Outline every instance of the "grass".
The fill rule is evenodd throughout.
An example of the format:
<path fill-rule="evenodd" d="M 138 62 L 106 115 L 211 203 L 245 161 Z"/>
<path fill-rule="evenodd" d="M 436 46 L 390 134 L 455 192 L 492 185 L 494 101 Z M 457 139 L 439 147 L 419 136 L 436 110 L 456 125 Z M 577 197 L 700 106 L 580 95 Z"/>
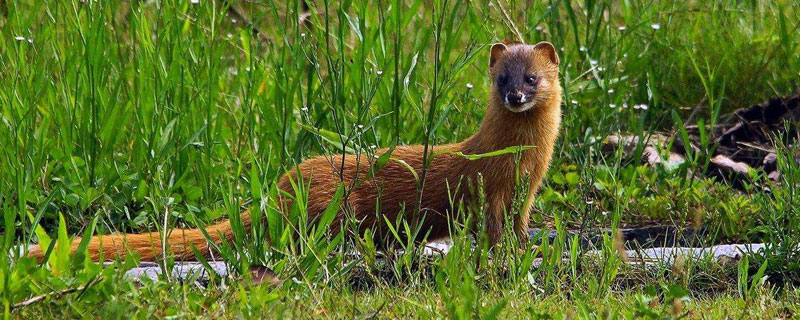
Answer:
<path fill-rule="evenodd" d="M 644 137 L 656 131 L 679 132 L 684 124 L 713 125 L 730 116 L 731 110 L 798 91 L 800 76 L 799 2 L 793 1 L 762 2 L 582 1 L 312 1 L 313 13 L 303 25 L 300 1 L 268 1 L 262 4 L 233 1 L 40 1 L 0 1 L 0 154 L 0 201 L 4 218 L 0 283 L 4 314 L 13 317 L 262 317 L 269 314 L 291 317 L 409 316 L 460 317 L 557 317 L 564 314 L 580 317 L 741 317 L 760 313 L 782 317 L 796 313 L 797 303 L 800 169 L 793 160 L 797 147 L 777 145 L 783 181 L 766 193 L 754 182 L 746 193 L 720 181 L 686 175 L 707 165 L 708 155 L 697 154 L 679 168 L 651 168 L 620 152 L 605 154 L 597 139 L 618 132 Z M 472 134 L 482 118 L 490 80 L 487 75 L 487 45 L 500 40 L 521 38 L 530 43 L 547 40 L 558 47 L 565 90 L 564 121 L 554 162 L 535 204 L 532 226 L 554 226 L 562 235 L 536 252 L 514 253 L 512 239 L 493 255 L 471 249 L 467 235 L 456 229 L 455 248 L 445 259 L 423 259 L 418 244 L 404 243 L 405 253 L 387 252 L 383 261 L 368 236 L 327 237 L 324 226 L 305 226 L 301 204 L 288 217 L 300 226 L 278 223 L 275 182 L 283 172 L 308 156 L 347 150 L 372 154 L 377 147 L 455 142 Z M 234 241 L 219 250 L 238 277 L 212 280 L 208 290 L 169 279 L 138 285 L 120 276 L 137 262 L 133 258 L 107 267 L 68 254 L 56 243 L 45 267 L 19 256 L 15 247 L 47 241 L 45 231 L 59 244 L 76 235 L 170 230 L 180 226 L 202 226 L 227 216 L 235 220 L 246 207 L 276 223 L 247 232 L 238 227 Z M 665 265 L 661 273 L 638 272 L 622 262 L 609 238 L 599 259 L 569 248 L 565 228 L 635 225 L 645 223 L 707 226 L 715 232 L 709 242 L 760 241 L 772 244 L 766 252 L 753 254 L 743 267 L 699 261 L 683 269 Z M 249 285 L 247 269 L 254 264 L 270 266 L 287 283 L 279 288 Z M 295 227 L 305 231 L 297 241 L 289 237 L 269 245 L 252 239 L 277 238 Z M 12 305 L 37 295 L 51 295 L 42 302 L 15 310 Z M 233 3 L 253 24 L 228 14 L 226 3 Z M 766 260 L 766 284 L 753 276 Z M 533 254 L 544 257 L 543 265 L 531 271 Z M 625 105 L 646 104 L 648 109 L 621 108 Z M 65 289 L 86 288 L 73 293 L 52 295 Z M 170 268 L 173 262 L 166 256 L 162 267 Z M 345 254 L 358 249 L 361 259 Z"/>

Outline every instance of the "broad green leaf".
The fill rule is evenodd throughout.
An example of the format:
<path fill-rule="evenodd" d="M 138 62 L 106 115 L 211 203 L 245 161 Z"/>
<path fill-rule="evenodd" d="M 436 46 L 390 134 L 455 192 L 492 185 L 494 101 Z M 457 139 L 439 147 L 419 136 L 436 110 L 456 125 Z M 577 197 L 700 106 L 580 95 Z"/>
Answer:
<path fill-rule="evenodd" d="M 577 185 L 579 182 L 579 176 L 577 173 L 573 172 L 568 172 L 565 176 L 566 182 L 570 185 Z"/>
<path fill-rule="evenodd" d="M 35 233 L 38 239 L 39 247 L 40 245 L 41 250 L 45 250 L 50 247 L 52 239 L 48 236 L 44 229 L 36 222 L 36 220 L 31 213 L 28 213 L 29 218 L 33 225 Z"/>
<path fill-rule="evenodd" d="M 54 262 L 52 266 L 53 270 L 56 274 L 66 271 L 69 265 L 69 261 L 71 252 L 71 241 L 67 233 L 67 226 L 63 214 L 59 213 L 59 220 L 57 241 L 55 251 Z"/>
<path fill-rule="evenodd" d="M 448 150 L 444 150 L 438 151 L 434 153 L 434 158 L 444 154 L 450 154 L 458 156 L 464 158 L 468 160 L 476 160 L 480 159 L 493 157 L 507 154 L 511 154 L 534 148 L 536 146 L 512 146 L 506 148 L 486 153 L 478 154 L 465 154 L 460 151 Z"/>
<path fill-rule="evenodd" d="M 262 196 L 262 185 L 259 178 L 255 158 L 255 156 L 251 156 L 250 178 L 250 182 L 251 194 L 254 200 L 260 200 Z"/>
<path fill-rule="evenodd" d="M 304 124 L 299 124 L 300 127 L 319 136 L 321 138 L 334 146 L 339 150 L 343 150 L 347 153 L 353 154 L 357 152 L 350 147 L 341 144 L 340 139 L 340 135 L 334 132 L 327 130 L 319 128 L 315 128 Z"/>
<path fill-rule="evenodd" d="M 336 192 L 327 207 L 321 215 L 316 227 L 315 241 L 320 239 L 331 223 L 340 211 L 342 204 L 342 199 L 344 192 L 344 186 L 342 183 L 336 190 Z"/>
<path fill-rule="evenodd" d="M 391 156 L 395 148 L 394 147 L 390 147 L 376 159 L 369 172 L 367 176 L 363 181 L 368 181 L 372 179 L 376 173 L 386 165 L 392 158 Z"/>
<path fill-rule="evenodd" d="M 92 236 L 94 232 L 97 222 L 99 218 L 99 212 L 98 210 L 89 226 L 88 226 L 84 232 L 80 243 L 75 252 L 76 254 L 79 253 L 83 254 L 91 241 Z M 89 255 L 85 255 L 84 263 L 87 264 L 91 262 L 91 259 Z"/>

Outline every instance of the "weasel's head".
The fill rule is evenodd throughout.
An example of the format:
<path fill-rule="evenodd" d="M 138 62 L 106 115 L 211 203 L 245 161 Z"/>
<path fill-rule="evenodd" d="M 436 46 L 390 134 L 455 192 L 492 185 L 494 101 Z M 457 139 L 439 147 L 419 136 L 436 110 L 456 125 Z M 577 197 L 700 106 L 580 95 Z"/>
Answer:
<path fill-rule="evenodd" d="M 534 45 L 528 45 L 517 43 L 495 43 L 491 48 L 489 67 L 491 76 L 493 80 L 492 93 L 490 99 L 495 103 L 503 106 L 513 112 L 523 112 L 543 106 L 555 98 L 560 98 L 561 90 L 558 78 L 558 72 L 559 58 L 553 45 L 548 42 L 541 42 Z"/>

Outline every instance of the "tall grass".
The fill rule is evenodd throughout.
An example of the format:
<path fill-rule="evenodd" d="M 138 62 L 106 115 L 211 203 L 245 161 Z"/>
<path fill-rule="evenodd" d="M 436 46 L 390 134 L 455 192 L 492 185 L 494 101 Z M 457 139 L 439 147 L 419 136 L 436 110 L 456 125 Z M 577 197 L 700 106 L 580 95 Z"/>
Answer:
<path fill-rule="evenodd" d="M 785 204 L 797 199 L 789 152 L 783 153 L 784 183 L 752 201 L 727 186 L 704 179 L 686 180 L 686 173 L 707 165 L 707 157 L 693 157 L 678 171 L 640 167 L 621 154 L 603 155 L 597 138 L 622 131 L 646 138 L 656 130 L 676 130 L 687 124 L 716 124 L 731 110 L 797 90 L 800 48 L 797 17 L 800 7 L 796 2 L 548 1 L 309 1 L 312 13 L 304 23 L 301 0 L 254 3 L 241 1 L 45 1 L 38 3 L 6 0 L 0 31 L 0 200 L 3 214 L 2 297 L 7 316 L 13 304 L 31 296 L 91 284 L 81 295 L 70 297 L 74 314 L 97 315 L 84 304 L 104 300 L 102 292 L 124 293 L 119 272 L 77 257 L 68 260 L 55 244 L 51 254 L 67 272 L 54 277 L 51 270 L 19 257 L 16 249 L 44 239 L 34 233 L 38 224 L 55 239 L 86 233 L 159 231 L 164 235 L 179 226 L 203 226 L 225 217 L 234 220 L 235 238 L 217 250 L 238 274 L 246 274 L 251 265 L 266 265 L 302 288 L 297 297 L 323 303 L 330 288 L 346 292 L 361 270 L 372 275 L 374 289 L 396 295 L 397 286 L 448 300 L 439 315 L 489 317 L 508 309 L 514 297 L 486 305 L 492 294 L 512 292 L 530 297 L 577 297 L 585 307 L 590 299 L 608 299 L 625 269 L 610 237 L 599 261 L 586 256 L 565 233 L 564 229 L 619 225 L 644 220 L 686 224 L 699 216 L 709 225 L 722 226 L 728 238 L 775 241 L 767 260 L 793 258 L 798 214 Z M 349 231 L 332 238 L 324 226 L 305 223 L 305 181 L 296 181 L 296 206 L 285 216 L 277 210 L 275 182 L 282 173 L 310 155 L 349 152 L 374 157 L 376 148 L 410 144 L 432 145 L 463 140 L 475 131 L 484 112 L 489 84 L 485 45 L 504 39 L 553 42 L 559 50 L 564 92 L 564 123 L 552 170 L 535 204 L 534 225 L 550 225 L 561 232 L 554 243 L 493 254 L 474 250 L 466 234 L 454 238 L 455 248 L 443 259 L 425 262 L 419 243 L 405 243 L 403 253 L 377 252 L 375 239 Z M 246 233 L 238 221 L 244 208 L 269 222 Z M 276 301 L 271 292 L 240 298 L 252 313 L 258 301 Z M 398 232 L 414 233 L 413 221 L 392 221 Z M 392 270 L 388 278 L 379 269 L 381 253 Z M 774 269 L 796 280 L 796 266 Z M 250 21 L 230 15 L 230 3 Z M 536 255 L 543 257 L 541 266 L 530 271 Z M 426 171 L 422 170 L 418 190 L 424 190 Z M 645 103 L 648 109 L 622 108 Z M 302 229 L 300 239 L 286 235 Z M 351 292 L 349 298 L 373 299 Z M 135 265 L 131 257 L 121 265 Z M 344 230 L 354 230 L 351 219 Z M 169 290 L 154 284 L 151 290 Z"/>

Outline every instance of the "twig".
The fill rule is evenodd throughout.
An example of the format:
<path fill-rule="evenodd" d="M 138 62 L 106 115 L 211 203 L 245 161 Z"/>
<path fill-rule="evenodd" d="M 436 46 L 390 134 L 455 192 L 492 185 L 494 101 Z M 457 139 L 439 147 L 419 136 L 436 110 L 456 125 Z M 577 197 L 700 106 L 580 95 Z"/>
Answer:
<path fill-rule="evenodd" d="M 53 297 L 59 298 L 67 294 L 85 290 L 98 283 L 102 280 L 102 277 L 99 277 L 94 280 L 82 286 L 66 289 L 53 293 L 45 294 L 33 297 L 24 301 L 15 304 L 11 306 L 11 310 L 28 306 L 37 302 L 41 301 L 50 296 L 55 296 Z"/>
<path fill-rule="evenodd" d="M 691 123 L 691 122 L 705 101 L 706 101 L 707 97 L 704 96 L 701 100 L 701 101 L 697 103 L 694 107 L 692 112 L 690 114 L 685 122 L 685 124 L 687 124 Z"/>
<path fill-rule="evenodd" d="M 757 145 L 752 143 L 739 141 L 735 141 L 737 145 L 741 145 L 753 149 L 769 153 L 773 153 L 777 152 L 774 149 Z"/>
<path fill-rule="evenodd" d="M 507 24 L 512 28 L 510 28 L 520 42 L 525 43 L 525 40 L 522 35 L 519 31 L 513 20 L 510 16 L 505 8 L 502 4 L 500 0 L 496 1 L 496 2 L 500 8 L 501 13 L 503 14 Z"/>

